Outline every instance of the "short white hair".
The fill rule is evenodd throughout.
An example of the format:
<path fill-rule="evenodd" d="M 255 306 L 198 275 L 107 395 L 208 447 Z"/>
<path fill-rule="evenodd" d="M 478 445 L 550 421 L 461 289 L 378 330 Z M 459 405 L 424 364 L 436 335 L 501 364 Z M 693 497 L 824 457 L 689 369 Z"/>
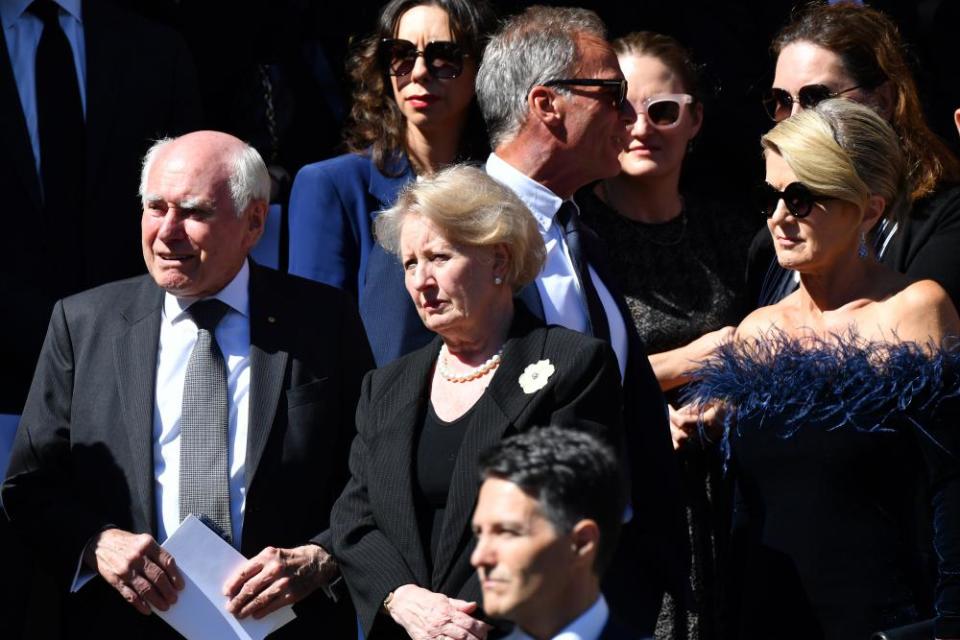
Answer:
<path fill-rule="evenodd" d="M 265 163 L 257 150 L 249 144 L 244 143 L 241 149 L 235 154 L 228 184 L 237 217 L 241 215 L 253 201 L 262 201 L 269 203 L 271 188 L 271 179 Z M 156 157 L 162 149 L 179 138 L 167 137 L 155 141 L 147 151 L 143 158 L 139 190 L 141 201 L 146 197 L 145 188 L 149 173 Z"/>

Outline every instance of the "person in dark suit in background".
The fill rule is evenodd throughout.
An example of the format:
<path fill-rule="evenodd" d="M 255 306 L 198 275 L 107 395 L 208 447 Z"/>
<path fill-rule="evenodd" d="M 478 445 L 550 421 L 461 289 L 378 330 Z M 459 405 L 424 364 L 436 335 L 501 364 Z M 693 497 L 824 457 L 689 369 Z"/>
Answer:
<path fill-rule="evenodd" d="M 600 578 L 613 559 L 626 502 L 622 474 L 615 451 L 587 432 L 550 427 L 531 430 L 504 440 L 482 455 L 480 462 L 481 485 L 473 518 L 473 529 L 477 542 L 471 557 L 483 590 L 483 604 L 487 615 L 515 622 L 515 630 L 504 640 L 546 640 L 575 637 L 579 640 L 623 640 L 639 638 L 613 619 L 600 588 Z"/>
<path fill-rule="evenodd" d="M 356 298 L 378 367 L 429 343 L 434 337 L 421 323 L 402 283 L 402 271 L 396 259 L 375 243 L 371 229 L 378 211 L 392 206 L 401 187 L 420 176 L 426 176 L 461 159 L 482 157 L 485 152 L 485 136 L 474 98 L 474 80 L 487 32 L 492 26 L 492 12 L 486 1 L 450 0 L 392 0 L 381 11 L 376 31 L 363 41 L 349 64 L 355 90 L 345 137 L 350 153 L 304 167 L 297 175 L 291 191 L 289 214 L 290 241 L 289 272 L 347 290 Z"/>
<path fill-rule="evenodd" d="M 143 172 L 142 252 L 150 274 L 102 286 L 57 302 L 19 429 L 2 497 L 11 522 L 70 595 L 65 626 L 70 634 L 122 637 L 173 637 L 175 633 L 156 619 L 140 615 L 171 606 L 184 582 L 173 558 L 158 546 L 190 512 L 207 518 L 219 533 L 250 558 L 223 587 L 230 598 L 227 610 L 243 618 L 300 601 L 299 619 L 282 630 L 277 637 L 311 637 L 322 627 L 333 637 L 347 637 L 356 627 L 349 604 L 335 605 L 316 590 L 337 573 L 326 535 L 330 506 L 346 480 L 346 460 L 361 375 L 372 362 L 356 312 L 343 294 L 329 287 L 262 268 L 248 261 L 247 252 L 261 236 L 269 191 L 269 176 L 259 153 L 230 135 L 206 131 L 156 143 L 145 157 Z"/>
<path fill-rule="evenodd" d="M 0 312 L 6 320 L 0 350 L 5 369 L 5 384 L 0 387 L 0 414 L 21 413 L 50 314 L 56 299 L 96 285 L 143 272 L 143 264 L 133 240 L 138 232 L 135 211 L 139 161 L 152 140 L 193 130 L 199 126 L 201 110 L 195 72 L 188 50 L 178 34 L 117 7 L 107 0 L 6 0 L 0 3 L 0 103 L 5 117 L 0 118 L 0 184 L 7 220 L 0 248 L 4 261 L 0 269 Z"/>
<path fill-rule="evenodd" d="M 425 325 L 438 334 L 432 343 L 366 376 L 357 413 L 357 434 L 350 455 L 351 479 L 335 506 L 331 522 L 335 552 L 367 639 L 448 636 L 481 640 L 489 631 L 477 606 L 481 589 L 469 561 L 472 545 L 470 516 L 477 494 L 476 470 L 479 453 L 506 436 L 543 423 L 588 425 L 620 450 L 622 400 L 615 358 L 607 344 L 561 327 L 545 325 L 514 300 L 514 292 L 531 282 L 543 264 L 544 246 L 531 214 L 518 198 L 478 168 L 458 165 L 411 185 L 402 192 L 395 206 L 377 216 L 376 237 L 388 250 L 400 256 L 408 291 Z"/>
<path fill-rule="evenodd" d="M 628 138 L 628 127 L 637 116 L 626 96 L 626 83 L 613 50 L 605 38 L 605 27 L 596 14 L 584 9 L 535 7 L 507 21 L 487 45 L 477 78 L 477 93 L 494 149 L 486 164 L 486 172 L 518 194 L 534 215 L 547 248 L 546 264 L 534 283 L 519 293 L 532 312 L 551 324 L 558 324 L 609 341 L 617 356 L 625 392 L 624 424 L 632 477 L 631 504 L 635 517 L 626 525 L 618 561 L 608 573 L 606 595 L 615 611 L 644 635 L 652 634 L 664 592 L 669 589 L 676 602 L 684 602 L 686 577 L 685 528 L 679 494 L 679 470 L 673 452 L 665 401 L 599 238 L 579 220 L 579 212 L 571 197 L 577 190 L 595 180 L 616 175 L 620 169 L 618 157 Z"/>

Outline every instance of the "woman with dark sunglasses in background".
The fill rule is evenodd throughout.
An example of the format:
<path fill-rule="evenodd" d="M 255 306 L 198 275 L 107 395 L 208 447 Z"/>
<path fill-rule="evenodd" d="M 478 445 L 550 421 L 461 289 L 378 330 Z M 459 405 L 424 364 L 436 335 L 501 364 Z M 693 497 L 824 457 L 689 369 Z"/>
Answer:
<path fill-rule="evenodd" d="M 424 328 L 404 287 L 402 269 L 396 258 L 373 241 L 373 221 L 378 212 L 391 206 L 403 185 L 461 160 L 484 157 L 487 152 L 486 133 L 474 97 L 474 79 L 487 34 L 494 25 L 492 9 L 484 0 L 392 0 L 381 9 L 377 30 L 360 43 L 348 66 L 355 87 L 351 112 L 345 135 L 348 154 L 304 167 L 295 178 L 290 198 L 289 223 L 290 240 L 289 271 L 349 291 L 356 299 L 378 367 L 428 343 L 434 335 Z"/>
<path fill-rule="evenodd" d="M 628 144 L 620 155 L 621 173 L 584 189 L 576 197 L 583 219 L 604 240 L 630 310 L 659 381 L 672 404 L 688 370 L 730 332 L 743 315 L 742 285 L 748 246 L 761 221 L 679 189 L 683 160 L 703 121 L 704 111 L 697 70 L 687 51 L 671 36 L 639 31 L 612 43 L 627 81 L 627 97 L 638 117 L 630 127 Z M 674 441 L 684 473 L 684 498 L 688 507 L 692 554 L 691 603 L 666 601 L 657 626 L 657 637 L 674 639 L 718 637 L 716 533 L 726 528 L 716 513 L 725 512 L 729 502 L 724 500 L 715 452 L 687 444 L 688 433 L 675 431 Z"/>
<path fill-rule="evenodd" d="M 738 326 L 734 338 L 694 374 L 699 380 L 688 388 L 695 406 L 723 414 L 723 447 L 737 488 L 730 569 L 732 574 L 731 639 L 864 640 L 874 632 L 911 623 L 923 615 L 925 585 L 917 582 L 924 562 L 918 541 L 932 534 L 940 561 L 936 638 L 960 638 L 960 358 L 956 342 L 960 319 L 946 291 L 932 280 L 903 275 L 877 260 L 871 242 L 879 221 L 895 222 L 909 205 L 908 166 L 895 132 L 874 110 L 849 100 L 830 99 L 780 122 L 763 140 L 768 187 L 762 198 L 779 265 L 799 274 L 799 288 L 775 304 L 755 311 Z M 934 517 L 920 524 L 917 486 L 929 481 Z"/>
<path fill-rule="evenodd" d="M 955 303 L 960 302 L 960 217 L 960 163 L 925 123 L 917 89 L 904 54 L 904 46 L 896 26 L 881 12 L 849 2 L 831 6 L 814 5 L 798 15 L 775 39 L 771 48 L 777 59 L 773 86 L 765 101 L 767 112 L 777 122 L 830 97 L 844 97 L 872 107 L 891 124 L 898 135 L 908 164 L 912 210 L 903 220 L 886 224 L 875 234 L 877 254 L 886 265 L 911 276 L 936 279 L 946 289 Z M 756 306 L 770 305 L 797 288 L 796 276 L 777 265 L 768 234 L 762 233 L 755 240 L 751 252 L 748 290 Z"/>

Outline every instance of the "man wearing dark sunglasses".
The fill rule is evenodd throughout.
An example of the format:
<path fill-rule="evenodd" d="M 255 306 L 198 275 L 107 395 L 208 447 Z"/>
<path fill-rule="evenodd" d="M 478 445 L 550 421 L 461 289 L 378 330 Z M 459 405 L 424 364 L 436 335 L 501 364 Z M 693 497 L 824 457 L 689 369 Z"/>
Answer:
<path fill-rule="evenodd" d="M 532 211 L 547 245 L 547 261 L 537 281 L 519 293 L 526 306 L 544 321 L 594 335 L 610 343 L 619 361 L 625 392 L 626 453 L 631 471 L 631 511 L 618 551 L 605 585 L 605 593 L 616 615 L 631 624 L 638 636 L 652 635 L 663 592 L 669 588 L 681 602 L 685 579 L 684 524 L 679 507 L 678 482 L 664 400 L 621 294 L 614 287 L 605 266 L 604 249 L 595 234 L 580 223 L 572 194 L 590 182 L 619 173 L 618 155 L 625 146 L 636 113 L 625 97 L 627 85 L 599 18 L 589 10 L 537 6 L 508 21 L 488 44 L 477 77 L 477 95 L 494 149 L 486 165 L 489 174 L 515 191 Z"/>

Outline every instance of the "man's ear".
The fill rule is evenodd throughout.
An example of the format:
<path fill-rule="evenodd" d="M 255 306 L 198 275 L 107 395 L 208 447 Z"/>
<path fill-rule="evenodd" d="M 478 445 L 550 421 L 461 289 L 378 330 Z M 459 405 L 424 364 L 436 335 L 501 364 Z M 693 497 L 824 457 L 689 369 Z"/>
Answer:
<path fill-rule="evenodd" d="M 537 85 L 530 92 L 527 99 L 528 105 L 528 117 L 540 121 L 546 126 L 551 128 L 563 121 L 564 107 L 564 100 L 562 95 L 548 87 Z"/>
<path fill-rule="evenodd" d="M 596 521 L 589 519 L 584 519 L 577 522 L 573 527 L 571 531 L 572 545 L 572 550 L 578 559 L 589 562 L 590 567 L 594 567 L 594 561 L 599 550 L 600 529 Z"/>
<path fill-rule="evenodd" d="M 249 204 L 245 215 L 246 219 L 246 225 L 244 241 L 248 250 L 254 246 L 259 240 L 263 233 L 265 225 L 265 221 L 269 207 L 268 203 L 264 200 L 256 200 Z"/>
<path fill-rule="evenodd" d="M 960 134 L 960 108 L 958 108 L 954 113 L 954 121 L 958 131 L 958 134 Z"/>

